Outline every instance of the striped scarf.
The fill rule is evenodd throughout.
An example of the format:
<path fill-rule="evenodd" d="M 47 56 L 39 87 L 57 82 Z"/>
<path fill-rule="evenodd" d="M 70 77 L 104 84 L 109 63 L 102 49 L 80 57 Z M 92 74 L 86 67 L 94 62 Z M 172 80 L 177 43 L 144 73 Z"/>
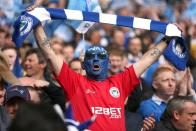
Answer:
<path fill-rule="evenodd" d="M 178 29 L 176 25 L 169 23 L 165 23 L 163 22 L 140 18 L 137 17 L 123 16 L 108 14 L 82 11 L 65 9 L 47 8 L 35 8 L 35 9 L 29 12 L 23 12 L 18 18 L 15 22 L 14 26 L 15 30 L 13 36 L 13 41 L 16 43 L 17 47 L 20 47 L 22 42 L 23 42 L 28 35 L 35 26 L 40 23 L 49 20 L 57 20 L 59 19 L 68 20 L 87 21 L 100 23 L 111 24 L 117 26 L 122 26 L 126 27 L 143 29 L 153 31 L 159 32 L 167 36 L 175 36 L 181 39 L 182 35 L 182 34 L 180 30 Z M 169 50 L 164 52 L 164 56 L 175 66 L 180 70 L 184 70 L 186 66 L 187 58 L 188 60 L 186 45 L 183 40 L 177 41 L 182 43 L 181 46 L 183 47 L 182 52 L 177 52 L 175 51 L 176 45 L 174 40 L 173 39 L 173 44 L 170 48 L 171 43 L 168 47 Z M 84 30 L 90 26 L 87 22 L 83 27 Z M 179 55 L 179 53 L 183 53 L 183 55 Z"/>

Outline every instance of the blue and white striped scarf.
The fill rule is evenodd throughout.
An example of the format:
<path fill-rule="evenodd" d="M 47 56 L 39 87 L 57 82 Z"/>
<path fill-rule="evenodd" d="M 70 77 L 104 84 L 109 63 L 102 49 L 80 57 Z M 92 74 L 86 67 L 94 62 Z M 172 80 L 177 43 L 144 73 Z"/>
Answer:
<path fill-rule="evenodd" d="M 96 12 L 100 13 L 102 12 L 98 0 L 72 0 L 68 2 L 68 9 L 74 10 L 85 11 L 92 12 Z M 83 34 L 87 32 L 89 28 L 91 28 L 93 26 L 94 22 L 86 21 L 79 21 L 67 20 L 67 22 L 66 23 L 74 28 L 78 33 L 82 33 Z M 88 28 L 86 28 L 86 25 L 88 25 Z"/>
<path fill-rule="evenodd" d="M 32 11 L 28 12 L 23 12 L 21 16 L 19 16 L 14 25 L 15 29 L 13 36 L 13 40 L 19 48 L 21 44 L 24 41 L 27 36 L 36 25 L 42 22 L 49 20 L 55 20 L 62 19 L 69 20 L 86 21 L 102 23 L 111 24 L 117 26 L 122 26 L 126 27 L 143 29 L 153 31 L 159 32 L 167 36 L 173 36 L 182 37 L 182 33 L 181 32 L 177 27 L 176 25 L 153 20 L 127 16 L 121 16 L 108 14 L 92 12 L 81 11 L 65 9 L 47 8 L 36 8 Z M 174 64 L 178 69 L 183 70 L 185 69 L 188 56 L 187 55 L 187 51 L 186 46 L 187 45 L 183 44 L 183 51 L 185 52 L 176 52 L 171 49 L 175 49 L 175 45 L 170 44 L 168 47 L 168 52 L 166 51 L 164 54 L 168 60 Z M 89 28 L 89 26 L 91 25 L 87 24 L 83 27 Z M 179 55 L 179 53 L 183 53 L 183 55 Z M 173 52 L 172 54 L 170 53 L 169 52 Z M 173 44 L 175 43 L 173 40 Z"/>

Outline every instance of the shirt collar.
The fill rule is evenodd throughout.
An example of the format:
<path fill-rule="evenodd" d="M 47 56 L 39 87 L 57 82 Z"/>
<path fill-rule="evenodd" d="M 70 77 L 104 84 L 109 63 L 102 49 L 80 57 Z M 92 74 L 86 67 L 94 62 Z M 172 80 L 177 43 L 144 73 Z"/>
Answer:
<path fill-rule="evenodd" d="M 166 101 L 160 98 L 156 95 L 154 94 L 152 97 L 152 99 L 156 104 L 161 105 L 162 102 L 167 103 L 169 101 Z"/>

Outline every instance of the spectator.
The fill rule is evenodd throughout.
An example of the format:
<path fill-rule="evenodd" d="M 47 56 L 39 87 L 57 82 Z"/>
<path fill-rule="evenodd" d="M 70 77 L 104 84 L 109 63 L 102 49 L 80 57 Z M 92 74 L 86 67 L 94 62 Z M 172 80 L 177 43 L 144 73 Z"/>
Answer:
<path fill-rule="evenodd" d="M 125 36 L 123 31 L 118 28 L 117 28 L 113 30 L 112 36 L 111 40 L 112 39 L 111 45 L 108 45 L 114 48 L 117 48 L 124 51 L 125 49 L 124 48 L 125 44 L 124 46 L 125 42 Z"/>
<path fill-rule="evenodd" d="M 123 59 L 123 52 L 121 50 L 117 49 L 110 49 L 109 52 L 109 57 L 110 63 L 109 70 L 108 74 L 109 72 L 109 76 L 111 76 L 119 73 L 122 72 L 121 67 L 121 66 Z"/>
<path fill-rule="evenodd" d="M 41 91 L 44 93 L 45 93 L 45 99 L 47 102 L 51 102 L 49 101 L 52 100 L 51 103 L 54 104 L 59 104 L 64 111 L 65 107 L 65 101 L 64 94 L 61 88 L 59 87 L 53 82 L 49 72 L 48 72 L 46 59 L 45 58 L 42 53 L 41 53 L 39 49 L 32 49 L 28 51 L 27 51 L 24 62 L 24 68 L 27 74 L 27 76 L 36 80 L 42 80 L 36 82 L 42 82 L 42 88 L 45 88 Z"/>
<path fill-rule="evenodd" d="M 63 56 L 67 63 L 68 62 L 69 63 L 74 57 L 74 47 L 71 45 L 64 45 L 62 51 Z"/>
<path fill-rule="evenodd" d="M 193 131 L 194 126 L 195 128 L 196 114 L 196 104 L 194 100 L 190 97 L 186 96 L 177 96 L 179 97 L 175 97 L 168 102 L 167 108 L 166 108 L 164 113 L 162 117 L 161 116 L 161 121 L 158 123 L 153 131 L 189 131 Z"/>
<path fill-rule="evenodd" d="M 93 114 L 98 115 L 96 121 L 88 128 L 94 130 L 125 130 L 124 115 L 124 102 L 128 95 L 134 90 L 135 86 L 139 84 L 139 80 L 138 77 L 153 63 L 158 59 L 163 51 L 167 46 L 167 45 L 164 41 L 148 51 L 141 60 L 134 64 L 123 72 L 114 76 L 110 77 L 107 76 L 109 57 L 106 51 L 103 47 L 97 46 L 90 46 L 85 53 L 83 67 L 86 71 L 87 77 L 85 77 L 72 71 L 63 60 L 58 57 L 50 47 L 50 43 L 46 37 L 42 26 L 38 25 L 34 30 L 35 38 L 37 39 L 39 46 L 50 60 L 54 68 L 54 71 L 57 77 L 58 82 L 62 85 L 64 90 L 67 94 L 67 98 L 71 101 L 75 115 L 77 120 L 82 121 L 88 118 Z"/>
<path fill-rule="evenodd" d="M 142 43 L 140 38 L 139 37 L 135 37 L 133 38 L 129 38 L 128 45 L 128 58 L 129 64 L 132 64 L 136 62 L 141 59 L 142 55 Z"/>
<path fill-rule="evenodd" d="M 74 59 L 72 59 L 69 63 L 69 67 L 76 72 L 80 74 L 84 75 L 84 73 L 82 67 L 82 61 L 80 59 L 76 58 Z"/>
<path fill-rule="evenodd" d="M 167 67 L 160 67 L 154 72 L 153 77 L 153 83 L 152 85 L 154 90 L 154 94 L 152 97 L 152 98 L 142 101 L 138 110 L 138 111 L 144 118 L 149 116 L 153 114 L 156 120 L 156 122 L 160 121 L 160 118 L 164 111 L 166 107 L 167 103 L 172 97 L 174 94 L 176 87 L 176 81 L 174 72 L 171 68 Z"/>
<path fill-rule="evenodd" d="M 11 119 L 12 117 L 12 120 L 15 116 L 19 108 L 24 102 L 29 101 L 30 101 L 30 96 L 29 92 L 27 88 L 22 86 L 14 86 L 6 90 L 6 92 L 4 98 L 4 104 L 6 108 L 7 112 Z"/>

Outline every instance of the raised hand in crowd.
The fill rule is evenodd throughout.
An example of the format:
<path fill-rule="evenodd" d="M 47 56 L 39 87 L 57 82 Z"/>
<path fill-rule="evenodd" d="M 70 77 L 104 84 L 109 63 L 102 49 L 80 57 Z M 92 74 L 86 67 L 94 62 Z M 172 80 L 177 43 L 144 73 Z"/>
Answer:
<path fill-rule="evenodd" d="M 154 115 L 147 117 L 143 120 L 143 126 L 142 131 L 150 131 L 154 128 L 155 124 L 155 120 L 153 116 Z"/>
<path fill-rule="evenodd" d="M 19 78 L 19 79 L 21 83 L 21 85 L 26 86 L 30 86 L 36 89 L 48 88 L 47 87 L 49 86 L 49 82 L 45 80 L 38 80 L 28 77 L 23 77 Z"/>
<path fill-rule="evenodd" d="M 35 80 L 34 87 L 38 89 L 45 88 L 47 88 L 49 86 L 49 82 L 45 80 Z"/>
<path fill-rule="evenodd" d="M 43 0 L 35 0 L 34 4 L 30 6 L 25 10 L 30 11 L 39 6 L 43 3 Z"/>
<path fill-rule="evenodd" d="M 1 52 L 0 53 L 0 81 L 3 80 L 8 83 L 14 85 L 20 84 L 20 82 L 14 75 L 10 70 L 9 67 L 8 61 L 5 55 Z"/>
<path fill-rule="evenodd" d="M 29 6 L 29 7 L 26 8 L 27 11 L 31 11 L 36 8 L 42 5 L 43 4 L 47 4 L 51 2 L 49 1 L 39 0 L 35 0 L 34 4 Z M 58 0 L 58 8 L 65 8 L 65 7 L 67 3 L 67 1 L 65 0 Z"/>
<path fill-rule="evenodd" d="M 177 81 L 177 90 L 176 95 L 183 96 L 192 95 L 190 96 L 195 96 L 195 92 L 193 88 L 193 77 L 191 73 L 189 68 L 188 68 L 184 71 L 179 71 L 176 73 Z"/>

